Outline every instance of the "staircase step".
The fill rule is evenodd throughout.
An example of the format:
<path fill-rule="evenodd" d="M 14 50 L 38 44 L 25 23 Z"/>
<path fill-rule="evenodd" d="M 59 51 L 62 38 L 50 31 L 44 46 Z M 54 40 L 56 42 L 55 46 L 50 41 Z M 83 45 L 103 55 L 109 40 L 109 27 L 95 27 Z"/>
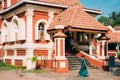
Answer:
<path fill-rule="evenodd" d="M 73 55 L 71 56 L 67 56 L 67 57 L 69 64 L 69 69 L 72 70 L 79 70 L 81 66 L 81 59 Z M 97 67 L 92 66 L 94 65 L 89 65 L 91 64 L 87 61 L 87 67 L 90 69 L 97 69 Z"/>

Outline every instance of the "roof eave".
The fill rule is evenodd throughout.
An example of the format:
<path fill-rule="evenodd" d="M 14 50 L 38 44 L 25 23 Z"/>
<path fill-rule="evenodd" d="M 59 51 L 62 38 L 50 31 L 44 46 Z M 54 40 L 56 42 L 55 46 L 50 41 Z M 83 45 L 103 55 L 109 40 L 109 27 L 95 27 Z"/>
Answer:
<path fill-rule="evenodd" d="M 97 14 L 101 14 L 104 13 L 100 10 L 88 8 L 84 8 L 85 11 L 91 13 Z"/>
<path fill-rule="evenodd" d="M 42 5 L 54 7 L 63 8 L 68 8 L 68 6 L 59 5 L 50 3 L 41 2 L 28 0 L 20 0 L 20 1 L 13 5 L 9 7 L 4 10 L 0 11 L 0 15 L 1 14 L 8 12 L 13 9 L 21 5 L 22 4 L 26 3 L 33 4 Z"/>

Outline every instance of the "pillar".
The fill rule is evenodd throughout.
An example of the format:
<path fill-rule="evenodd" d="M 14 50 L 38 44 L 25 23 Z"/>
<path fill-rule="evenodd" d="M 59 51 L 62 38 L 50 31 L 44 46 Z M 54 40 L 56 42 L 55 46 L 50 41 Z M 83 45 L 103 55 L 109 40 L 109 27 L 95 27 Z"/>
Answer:
<path fill-rule="evenodd" d="M 34 13 L 33 15 L 33 9 L 27 9 L 26 14 L 26 24 L 27 30 L 26 28 L 27 32 L 26 35 L 27 33 L 27 43 L 32 42 L 33 42 L 32 39 L 33 41 L 32 37 L 33 39 L 33 17 Z"/>
<path fill-rule="evenodd" d="M 24 47 L 26 50 L 26 66 L 28 70 L 33 69 L 35 68 L 36 64 L 33 64 L 31 60 L 29 59 L 28 61 L 28 58 L 32 58 L 33 56 L 33 54 L 35 46 L 33 42 L 33 18 L 34 12 L 33 14 L 34 9 L 27 9 L 26 12 L 26 44 L 25 42 Z"/>
<path fill-rule="evenodd" d="M 65 40 L 66 36 L 63 32 L 62 34 L 62 29 L 64 29 L 63 25 L 58 25 L 56 26 L 57 32 L 54 36 L 55 46 L 55 61 L 54 59 L 53 67 L 54 67 L 56 72 L 68 72 L 68 61 L 65 56 Z"/>
<path fill-rule="evenodd" d="M 93 56 L 91 55 L 93 55 L 92 50 L 92 40 L 94 40 L 90 37 L 93 35 L 89 34 L 89 55 Z"/>
<path fill-rule="evenodd" d="M 109 68 L 109 57 L 107 56 L 108 52 L 108 47 L 107 49 L 108 45 L 107 47 L 109 38 L 106 36 L 104 35 L 106 34 L 102 34 L 98 39 L 99 46 L 99 50 L 98 54 L 99 54 L 98 58 L 102 60 L 103 60 L 103 65 L 104 63 L 103 68 L 104 70 L 108 70 Z"/>
<path fill-rule="evenodd" d="M 107 47 L 109 38 L 106 36 L 104 35 L 106 34 L 102 34 L 98 39 L 99 46 L 98 44 L 99 48 L 99 53 L 98 51 L 99 55 L 100 60 L 101 59 L 105 59 L 108 53 L 107 54 L 108 50 L 108 47 L 107 49 L 108 45 Z"/>
<path fill-rule="evenodd" d="M 35 50 L 31 49 L 26 49 L 26 66 L 27 70 L 35 69 L 36 65 L 37 64 L 32 63 L 31 59 L 33 56 L 33 51 Z"/>

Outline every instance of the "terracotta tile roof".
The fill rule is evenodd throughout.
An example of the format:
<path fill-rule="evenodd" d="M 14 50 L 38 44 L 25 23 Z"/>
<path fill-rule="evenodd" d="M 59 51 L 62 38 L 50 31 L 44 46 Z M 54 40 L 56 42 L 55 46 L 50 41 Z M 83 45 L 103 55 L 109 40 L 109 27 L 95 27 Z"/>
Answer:
<path fill-rule="evenodd" d="M 116 26 L 113 28 L 117 31 L 120 31 L 120 26 Z"/>
<path fill-rule="evenodd" d="M 83 6 L 82 8 L 81 5 L 77 4 L 77 5 L 72 6 L 67 9 L 59 14 L 59 15 L 56 16 L 50 25 L 50 28 L 49 26 L 48 30 L 55 29 L 53 28 L 57 25 L 64 25 L 66 27 L 71 26 L 77 28 L 89 29 L 100 30 L 108 30 L 106 26 L 105 26 L 100 23 L 90 15 L 83 10 Z"/>
<path fill-rule="evenodd" d="M 110 31 L 108 33 L 108 37 L 110 38 L 109 42 L 120 42 L 120 36 L 119 38 L 120 32 L 116 32 L 118 31 L 114 32 Z"/>
<path fill-rule="evenodd" d="M 55 4 L 63 5 L 68 6 L 73 5 L 79 2 L 78 0 L 35 0 L 37 1 L 50 3 Z M 82 6 L 82 5 L 81 4 L 81 6 Z"/>

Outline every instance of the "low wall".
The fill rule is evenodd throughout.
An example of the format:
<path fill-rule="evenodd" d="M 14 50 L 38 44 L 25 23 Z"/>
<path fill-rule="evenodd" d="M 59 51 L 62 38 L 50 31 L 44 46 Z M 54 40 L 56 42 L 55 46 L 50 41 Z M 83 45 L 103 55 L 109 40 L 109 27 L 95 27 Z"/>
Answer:
<path fill-rule="evenodd" d="M 84 55 L 86 60 L 88 60 L 92 66 L 93 65 L 94 67 L 98 67 L 99 69 L 103 69 L 104 63 L 102 60 L 94 59 L 96 58 L 92 57 L 86 53 L 85 53 L 81 51 L 79 52 L 78 52 L 76 56 L 82 58 L 80 57 Z"/>

